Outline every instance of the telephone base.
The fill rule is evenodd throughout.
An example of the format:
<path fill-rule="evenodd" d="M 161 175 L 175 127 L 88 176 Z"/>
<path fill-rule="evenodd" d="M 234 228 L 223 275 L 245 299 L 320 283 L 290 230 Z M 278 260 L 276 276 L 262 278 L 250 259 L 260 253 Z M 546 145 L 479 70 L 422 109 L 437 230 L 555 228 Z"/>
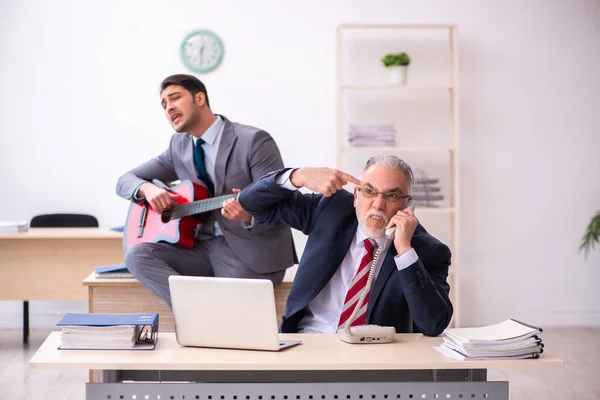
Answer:
<path fill-rule="evenodd" d="M 394 327 L 386 327 L 375 325 L 364 325 L 360 326 L 355 326 L 350 328 L 351 335 L 347 337 L 343 328 L 338 331 L 338 335 L 341 340 L 347 343 L 356 344 L 363 344 L 390 343 L 394 341 L 395 334 L 396 332 Z"/>

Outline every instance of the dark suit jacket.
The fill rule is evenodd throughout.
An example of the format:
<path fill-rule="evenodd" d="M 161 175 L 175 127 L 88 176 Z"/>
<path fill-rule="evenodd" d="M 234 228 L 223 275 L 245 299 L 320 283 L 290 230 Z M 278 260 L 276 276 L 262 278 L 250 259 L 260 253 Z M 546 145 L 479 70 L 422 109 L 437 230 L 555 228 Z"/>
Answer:
<path fill-rule="evenodd" d="M 242 189 L 265 174 L 283 167 L 283 163 L 277 145 L 268 133 L 253 127 L 232 122 L 222 117 L 225 122 L 215 164 L 215 196 L 231 194 L 233 188 Z M 293 254 L 291 232 L 287 227 L 274 228 L 257 225 L 252 229 L 245 229 L 240 221 L 229 221 L 221 215 L 220 209 L 209 213 L 203 224 L 212 224 L 216 218 L 228 244 L 240 260 L 250 269 L 259 273 L 270 273 L 284 270 L 293 264 Z M 117 194 L 130 200 L 140 185 L 153 179 L 169 182 L 176 180 L 190 180 L 201 185 L 205 185 L 197 176 L 193 158 L 193 139 L 189 133 L 174 133 L 168 149 L 160 155 L 121 176 L 117 184 Z"/>
<path fill-rule="evenodd" d="M 297 332 L 297 327 L 309 304 L 325 286 L 339 267 L 349 248 L 358 226 L 352 194 L 344 190 L 336 192 L 331 198 L 316 194 L 304 194 L 282 188 L 274 182 L 280 171 L 275 171 L 246 188 L 239 197 L 240 204 L 260 222 L 269 225 L 288 225 L 309 235 L 307 243 L 287 301 L 286 308 L 281 327 L 283 333 Z M 411 242 L 420 260 L 399 272 L 393 259 L 398 254 L 393 246 L 388 251 L 371 291 L 367 314 L 367 323 L 385 326 L 394 326 L 397 332 L 413 332 L 413 323 L 419 331 L 428 336 L 437 336 L 447 327 L 452 317 L 453 309 L 449 297 L 449 286 L 447 279 L 451 256 L 449 248 L 432 236 L 419 223 Z"/>

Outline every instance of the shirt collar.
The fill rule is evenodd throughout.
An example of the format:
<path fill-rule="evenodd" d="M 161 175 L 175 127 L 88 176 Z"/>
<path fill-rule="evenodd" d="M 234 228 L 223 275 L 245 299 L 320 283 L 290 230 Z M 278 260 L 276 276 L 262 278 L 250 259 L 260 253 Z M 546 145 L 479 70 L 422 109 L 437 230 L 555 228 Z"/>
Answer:
<path fill-rule="evenodd" d="M 364 240 L 369 238 L 363 231 L 360 226 L 360 223 L 357 229 L 356 237 L 357 239 L 357 245 L 361 245 L 362 247 Z M 385 236 L 381 238 L 374 239 L 370 239 L 373 240 L 377 243 L 378 247 L 381 247 L 385 245 L 386 240 Z"/>
<path fill-rule="evenodd" d="M 217 119 L 215 121 L 205 132 L 202 136 L 202 138 L 205 142 L 207 144 L 211 146 L 215 143 L 215 141 L 222 129 L 224 125 L 224 121 L 221 117 L 217 115 Z M 196 144 L 197 138 L 192 135 L 194 145 Z"/>

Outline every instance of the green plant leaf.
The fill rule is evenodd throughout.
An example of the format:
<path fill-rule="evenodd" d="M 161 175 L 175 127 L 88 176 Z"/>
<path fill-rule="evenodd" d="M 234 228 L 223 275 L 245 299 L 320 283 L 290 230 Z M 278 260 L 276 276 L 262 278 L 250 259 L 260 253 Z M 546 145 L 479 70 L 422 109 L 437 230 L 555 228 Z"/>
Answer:
<path fill-rule="evenodd" d="M 596 244 L 600 242 L 600 212 L 597 212 L 595 216 L 591 220 L 587 227 L 586 232 L 582 238 L 582 241 L 578 251 L 584 251 L 584 257 L 587 259 L 589 252 L 594 248 Z"/>
<path fill-rule="evenodd" d="M 405 53 L 391 53 L 385 55 L 381 60 L 382 63 L 386 68 L 394 66 L 408 66 L 410 63 L 410 57 Z"/>

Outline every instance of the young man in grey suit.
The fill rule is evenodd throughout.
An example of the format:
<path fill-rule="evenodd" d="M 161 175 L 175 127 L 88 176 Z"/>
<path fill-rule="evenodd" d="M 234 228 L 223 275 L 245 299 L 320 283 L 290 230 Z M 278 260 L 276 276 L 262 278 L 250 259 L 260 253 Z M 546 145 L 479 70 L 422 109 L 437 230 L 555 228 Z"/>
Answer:
<path fill-rule="evenodd" d="M 266 131 L 232 122 L 223 116 L 212 114 L 206 88 L 200 80 L 190 75 L 173 75 L 161 82 L 161 102 L 165 115 L 176 132 L 171 138 L 169 148 L 160 155 L 121 176 L 117 184 L 117 194 L 129 200 L 146 201 L 157 211 L 161 212 L 175 203 L 175 195 L 151 183 L 152 179 L 170 182 L 177 180 L 190 180 L 205 187 L 215 196 L 225 195 L 243 188 L 267 173 L 284 167 L 277 145 Z M 292 234 L 288 227 L 268 227 L 259 225 L 233 198 L 224 203 L 222 209 L 208 213 L 198 228 L 194 248 L 186 249 L 167 243 L 140 243 L 129 249 L 125 256 L 125 264 L 139 281 L 171 306 L 168 277 L 175 274 L 186 275 L 269 279 L 276 285 L 282 281 L 286 268 L 293 264 Z"/>

